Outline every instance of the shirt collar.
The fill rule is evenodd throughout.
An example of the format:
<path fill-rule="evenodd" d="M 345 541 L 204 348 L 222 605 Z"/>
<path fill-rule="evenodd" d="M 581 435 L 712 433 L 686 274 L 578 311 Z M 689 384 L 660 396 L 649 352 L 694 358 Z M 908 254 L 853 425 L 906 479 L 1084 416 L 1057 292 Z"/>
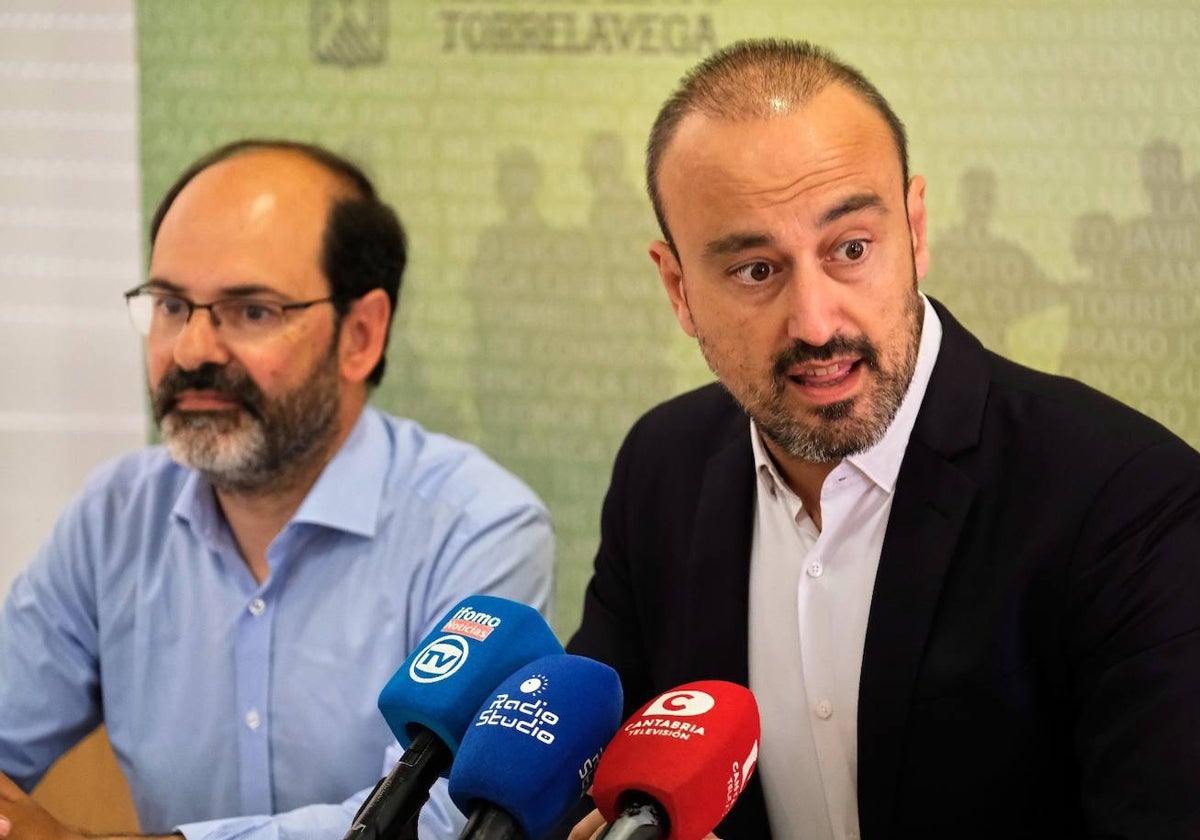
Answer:
<path fill-rule="evenodd" d="M 376 410 L 366 407 L 340 449 L 326 466 L 290 522 L 316 524 L 372 538 L 376 534 L 383 485 L 390 462 L 388 434 L 383 421 Z M 189 523 L 194 531 L 210 541 L 216 540 L 223 521 L 210 483 L 195 471 L 190 471 L 172 510 L 174 516 Z"/>
<path fill-rule="evenodd" d="M 389 440 L 383 419 L 374 409 L 366 406 L 342 447 L 325 468 L 291 521 L 316 524 L 369 537 L 376 536 L 383 485 L 391 461 Z"/>
<path fill-rule="evenodd" d="M 942 327 L 938 316 L 926 297 L 920 294 L 924 312 L 916 366 L 905 396 L 893 420 L 882 439 L 869 449 L 845 459 L 844 463 L 856 469 L 888 494 L 893 492 L 905 451 L 938 356 L 942 335 Z M 774 496 L 781 490 L 793 496 L 766 449 L 756 425 L 751 421 L 750 428 L 756 471 L 762 484 Z"/>

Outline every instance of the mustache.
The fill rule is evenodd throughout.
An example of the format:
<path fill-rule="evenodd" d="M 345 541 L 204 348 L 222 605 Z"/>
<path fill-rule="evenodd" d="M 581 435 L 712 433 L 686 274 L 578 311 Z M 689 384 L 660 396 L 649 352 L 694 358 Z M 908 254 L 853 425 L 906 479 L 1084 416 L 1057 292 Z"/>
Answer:
<path fill-rule="evenodd" d="M 878 370 L 878 351 L 874 344 L 864 337 L 850 337 L 842 335 L 836 335 L 823 345 L 812 345 L 802 341 L 797 341 L 778 354 L 774 363 L 774 371 L 776 378 L 783 378 L 789 368 L 803 363 L 828 361 L 839 355 L 857 355 L 868 368 Z"/>
<path fill-rule="evenodd" d="M 263 394 L 251 378 L 243 372 L 231 370 L 225 366 L 210 363 L 206 363 L 193 370 L 173 368 L 166 373 L 154 390 L 153 397 L 153 407 L 155 418 L 159 421 L 176 406 L 180 394 L 187 391 L 210 391 L 235 401 L 241 405 L 256 419 L 262 419 Z"/>

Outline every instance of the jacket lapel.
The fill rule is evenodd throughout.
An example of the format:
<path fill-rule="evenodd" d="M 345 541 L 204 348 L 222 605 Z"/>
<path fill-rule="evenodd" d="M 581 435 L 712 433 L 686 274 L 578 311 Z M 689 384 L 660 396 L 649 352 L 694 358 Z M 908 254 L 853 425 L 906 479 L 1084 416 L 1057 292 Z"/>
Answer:
<path fill-rule="evenodd" d="M 858 799 L 862 835 L 873 840 L 889 837 L 903 756 L 906 722 L 921 661 L 943 583 L 978 487 L 973 479 L 953 463 L 953 456 L 977 444 L 990 380 L 983 348 L 935 301 L 943 329 L 942 347 L 900 470 L 872 598 L 863 655 L 858 712 Z"/>
<path fill-rule="evenodd" d="M 725 445 L 710 459 L 703 476 L 686 576 L 686 618 L 680 629 L 684 634 L 675 649 L 683 653 L 682 672 L 691 678 L 722 679 L 748 686 L 748 616 L 749 572 L 755 492 L 753 456 L 750 444 L 748 419 L 739 412 L 736 431 Z"/>
<path fill-rule="evenodd" d="M 723 679 L 748 687 L 748 624 L 750 559 L 756 492 L 756 479 L 747 417 L 739 411 L 728 443 L 711 458 L 704 472 L 693 531 L 694 540 L 690 551 L 686 619 L 683 630 L 686 635 L 674 649 L 685 652 L 684 673 L 691 679 Z M 765 802 L 757 773 L 715 832 L 721 837 L 770 838 Z"/>

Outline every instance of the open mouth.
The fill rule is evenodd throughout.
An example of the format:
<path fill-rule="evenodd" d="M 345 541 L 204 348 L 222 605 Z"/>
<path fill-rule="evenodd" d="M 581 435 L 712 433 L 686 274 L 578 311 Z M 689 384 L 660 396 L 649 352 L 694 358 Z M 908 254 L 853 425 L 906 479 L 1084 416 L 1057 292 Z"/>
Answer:
<path fill-rule="evenodd" d="M 787 374 L 789 379 L 800 386 L 808 388 L 833 388 L 846 382 L 857 370 L 861 364 L 861 360 L 843 361 L 809 365 L 795 368 Z"/>

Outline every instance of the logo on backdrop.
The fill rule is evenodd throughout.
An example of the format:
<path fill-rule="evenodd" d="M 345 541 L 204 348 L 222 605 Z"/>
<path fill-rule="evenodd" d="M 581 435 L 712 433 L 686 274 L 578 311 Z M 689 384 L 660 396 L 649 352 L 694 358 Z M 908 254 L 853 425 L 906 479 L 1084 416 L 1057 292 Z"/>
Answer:
<path fill-rule="evenodd" d="M 430 643 L 415 656 L 409 668 L 410 677 L 415 681 L 421 683 L 433 683 L 449 678 L 461 668 L 468 658 L 469 648 L 467 641 L 459 636 L 447 635 L 439 638 Z"/>
<path fill-rule="evenodd" d="M 339 65 L 348 68 L 382 63 L 386 54 L 387 37 L 389 32 L 386 0 L 312 0 L 310 25 L 312 58 L 318 63 Z"/>

